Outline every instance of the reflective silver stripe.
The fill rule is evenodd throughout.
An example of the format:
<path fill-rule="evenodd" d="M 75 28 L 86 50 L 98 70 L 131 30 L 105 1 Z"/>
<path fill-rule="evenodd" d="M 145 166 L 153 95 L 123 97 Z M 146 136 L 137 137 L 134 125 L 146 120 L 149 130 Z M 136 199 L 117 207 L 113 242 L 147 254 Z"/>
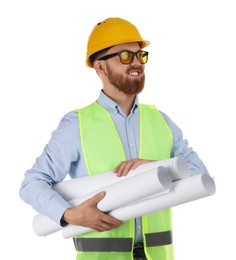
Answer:
<path fill-rule="evenodd" d="M 145 235 L 146 237 L 146 243 L 147 247 L 158 246 L 160 246 L 172 244 L 172 231 L 167 231 L 163 232 L 151 233 Z"/>
<path fill-rule="evenodd" d="M 130 238 L 73 238 L 74 243 L 77 251 L 88 252 L 131 252 L 132 250 L 132 239 Z"/>

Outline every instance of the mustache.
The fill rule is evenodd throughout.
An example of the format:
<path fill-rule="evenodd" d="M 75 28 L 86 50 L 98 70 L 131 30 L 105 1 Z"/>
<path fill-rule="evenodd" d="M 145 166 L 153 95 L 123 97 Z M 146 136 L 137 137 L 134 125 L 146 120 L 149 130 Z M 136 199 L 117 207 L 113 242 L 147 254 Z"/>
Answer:
<path fill-rule="evenodd" d="M 130 66 L 127 70 L 126 72 L 129 73 L 132 71 L 135 71 L 133 70 L 140 72 L 138 73 L 143 73 L 144 71 L 144 69 L 142 65 L 138 65 L 140 66 Z"/>

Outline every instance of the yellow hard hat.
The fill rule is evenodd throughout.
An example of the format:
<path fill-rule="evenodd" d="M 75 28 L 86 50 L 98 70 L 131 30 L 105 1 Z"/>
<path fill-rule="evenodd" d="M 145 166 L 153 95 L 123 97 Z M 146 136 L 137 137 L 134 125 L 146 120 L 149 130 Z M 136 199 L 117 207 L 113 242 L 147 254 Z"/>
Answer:
<path fill-rule="evenodd" d="M 141 48 L 146 47 L 149 43 L 149 41 L 143 40 L 139 32 L 135 26 L 131 23 L 123 19 L 119 18 L 108 18 L 97 24 L 92 31 L 88 39 L 87 47 L 86 62 L 87 67 L 93 67 L 93 66 L 89 59 L 91 55 L 99 51 L 112 46 L 124 43 L 131 42 L 138 42 Z"/>

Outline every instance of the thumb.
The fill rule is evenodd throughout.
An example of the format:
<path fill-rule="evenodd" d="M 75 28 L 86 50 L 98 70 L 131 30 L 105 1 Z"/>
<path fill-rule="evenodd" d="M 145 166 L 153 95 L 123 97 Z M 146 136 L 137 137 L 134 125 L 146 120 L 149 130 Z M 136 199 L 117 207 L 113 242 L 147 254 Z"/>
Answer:
<path fill-rule="evenodd" d="M 106 194 L 106 192 L 102 191 L 104 192 L 101 192 L 97 194 L 91 198 L 92 202 L 96 204 L 104 198 Z"/>

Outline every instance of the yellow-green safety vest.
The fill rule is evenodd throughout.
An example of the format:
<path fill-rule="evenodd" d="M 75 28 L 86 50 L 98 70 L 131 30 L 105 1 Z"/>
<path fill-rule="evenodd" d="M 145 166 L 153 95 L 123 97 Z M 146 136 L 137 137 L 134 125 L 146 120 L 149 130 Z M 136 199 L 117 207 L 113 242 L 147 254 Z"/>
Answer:
<path fill-rule="evenodd" d="M 88 174 L 91 175 L 113 170 L 120 162 L 126 160 L 126 158 L 122 144 L 112 119 L 108 111 L 96 102 L 95 102 L 84 108 L 76 110 L 78 114 L 82 150 Z M 124 222 L 120 227 L 109 231 L 101 232 L 93 231 L 73 238 L 77 253 L 77 260 L 130 260 L 134 258 L 132 253 L 134 245 L 135 225 L 134 220 L 130 220 Z M 140 139 L 139 158 L 151 160 L 162 160 L 170 158 L 172 143 L 172 134 L 168 126 L 160 113 L 155 106 L 139 104 L 140 116 Z M 172 227 L 172 220 L 171 209 L 166 209 L 142 217 L 142 229 L 144 248 L 145 254 L 148 260 L 173 260 Z"/>

